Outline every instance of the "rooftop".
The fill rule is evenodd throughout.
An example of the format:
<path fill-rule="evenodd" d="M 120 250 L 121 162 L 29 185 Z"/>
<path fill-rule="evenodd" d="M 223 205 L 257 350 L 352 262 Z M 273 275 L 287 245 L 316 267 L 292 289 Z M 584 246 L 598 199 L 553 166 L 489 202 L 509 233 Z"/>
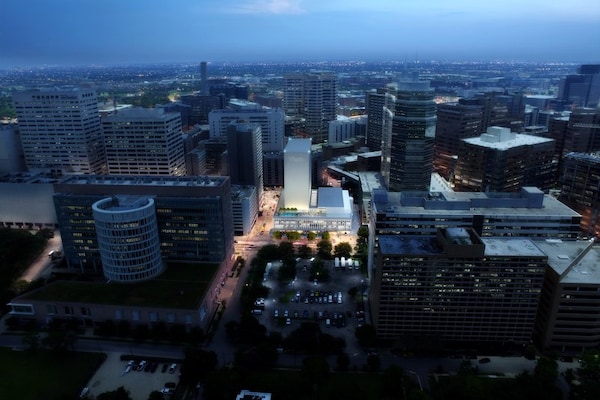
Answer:
<path fill-rule="evenodd" d="M 119 283 L 68 281 L 56 281 L 19 297 L 21 301 L 25 299 L 61 302 L 70 302 L 115 305 L 149 307 L 160 307 L 182 309 L 194 309 L 198 308 L 213 277 L 218 268 L 218 264 L 171 264 L 161 276 L 149 281 L 129 284 Z"/>
<path fill-rule="evenodd" d="M 553 270 L 558 274 L 562 276 L 561 283 L 567 283 L 592 284 L 600 284 L 600 246 L 594 246 L 594 241 L 564 241 L 557 239 L 547 239 L 545 240 L 534 240 L 535 245 L 548 255 L 548 263 Z"/>
<path fill-rule="evenodd" d="M 493 127 L 488 127 L 487 132 L 478 137 L 461 139 L 465 142 L 477 146 L 498 150 L 506 150 L 517 147 L 532 145 L 551 142 L 554 140 L 552 139 L 529 135 L 510 132 L 509 128 Z"/>
<path fill-rule="evenodd" d="M 297 138 L 290 138 L 285 148 L 284 152 L 293 153 L 311 153 L 311 143 L 312 143 L 311 139 Z"/>
<path fill-rule="evenodd" d="M 93 185 L 119 185 L 142 186 L 182 186 L 202 187 L 211 186 L 213 187 L 222 185 L 228 178 L 217 176 L 187 176 L 183 177 L 167 176 L 136 176 L 130 175 L 126 176 L 108 175 L 74 175 L 64 179 L 60 184 Z"/>

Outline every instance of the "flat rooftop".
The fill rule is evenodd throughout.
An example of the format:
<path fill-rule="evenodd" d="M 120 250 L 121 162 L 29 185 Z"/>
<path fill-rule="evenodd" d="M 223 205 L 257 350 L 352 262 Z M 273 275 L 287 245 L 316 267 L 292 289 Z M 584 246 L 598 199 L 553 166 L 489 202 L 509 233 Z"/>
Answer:
<path fill-rule="evenodd" d="M 311 153 L 311 145 L 312 141 L 311 139 L 297 138 L 290 138 L 285 148 L 284 152 L 293 153 Z"/>
<path fill-rule="evenodd" d="M 548 265 L 558 274 L 563 276 L 561 283 L 591 284 L 596 285 L 600 284 L 600 245 L 595 245 L 589 241 L 563 241 L 559 239 L 548 239 L 544 240 L 534 240 L 535 245 L 548 255 Z"/>
<path fill-rule="evenodd" d="M 201 302 L 219 266 L 218 264 L 170 264 L 167 269 L 161 276 L 145 282 L 133 283 L 117 283 L 69 281 L 56 281 L 19 297 L 19 302 L 27 299 L 59 302 L 67 302 L 148 307 L 160 307 L 180 309 L 197 309 Z"/>
<path fill-rule="evenodd" d="M 513 148 L 524 146 L 540 144 L 555 141 L 552 139 L 542 137 L 524 134 L 515 134 L 509 139 L 498 141 L 492 141 L 486 140 L 485 134 L 479 137 L 461 139 L 465 142 L 477 146 L 498 150 L 507 150 Z"/>
<path fill-rule="evenodd" d="M 63 184 L 84 185 L 118 185 L 141 186 L 169 186 L 184 187 L 188 186 L 195 187 L 214 187 L 222 185 L 229 177 L 211 176 L 187 176 L 183 177 L 167 176 L 139 176 L 129 175 L 125 176 L 97 175 L 75 175 L 64 179 L 59 183 Z"/>

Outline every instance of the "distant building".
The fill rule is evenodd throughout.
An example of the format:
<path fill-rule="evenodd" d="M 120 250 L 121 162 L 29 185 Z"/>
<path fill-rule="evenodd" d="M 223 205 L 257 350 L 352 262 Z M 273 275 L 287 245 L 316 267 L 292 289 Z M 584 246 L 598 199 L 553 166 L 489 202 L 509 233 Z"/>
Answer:
<path fill-rule="evenodd" d="M 600 151 L 600 109 L 582 108 L 574 108 L 570 115 L 564 138 L 563 156 L 568 153 L 572 152 L 583 153 L 588 153 Z"/>
<path fill-rule="evenodd" d="M 510 127 L 509 109 L 506 103 L 499 98 L 504 95 L 502 91 L 489 90 L 491 91 L 488 91 L 476 93 L 471 97 L 463 98 L 459 99 L 459 104 L 479 106 L 482 107 L 481 131 L 484 132 L 488 127 L 493 126 Z"/>
<path fill-rule="evenodd" d="M 14 93 L 13 100 L 17 115 L 25 159 L 28 170 L 47 170 L 53 173 L 68 174 L 106 174 L 106 160 L 102 128 L 98 108 L 98 100 L 95 90 L 82 88 L 66 88 L 52 89 L 48 88 Z"/>
<path fill-rule="evenodd" d="M 584 154 L 586 153 L 568 153 L 563 159 L 563 166 L 560 181 L 560 193 L 559 200 L 582 215 L 581 224 L 581 234 L 585 237 L 589 237 L 600 238 L 600 153 Z"/>
<path fill-rule="evenodd" d="M 428 190 L 433 166 L 433 157 L 436 123 L 436 105 L 434 101 L 434 92 L 427 81 L 400 82 L 396 96 L 390 147 L 390 164 L 382 162 L 382 173 L 389 189 L 395 191 L 418 190 Z M 389 171 L 384 169 L 389 167 Z"/>
<path fill-rule="evenodd" d="M 468 105 L 457 103 L 447 103 L 437 105 L 437 118 L 434 153 L 434 170 L 447 180 L 453 180 L 459 152 L 459 144 L 461 139 L 479 136 L 483 131 L 482 126 L 483 106 L 479 105 Z"/>
<path fill-rule="evenodd" d="M 192 94 L 187 94 L 180 97 L 182 103 L 190 107 L 189 118 L 189 125 L 203 124 L 207 124 L 209 114 L 212 110 L 219 109 L 224 109 L 226 104 L 226 99 L 224 95 L 214 95 Z"/>
<path fill-rule="evenodd" d="M 268 109 L 260 107 L 256 104 L 245 101 L 246 105 L 235 110 L 228 109 L 222 110 L 214 110 L 209 113 L 210 137 L 225 136 L 229 125 L 233 122 L 241 123 L 256 124 L 260 126 L 262 134 L 262 148 L 264 152 L 278 151 L 282 151 L 284 147 L 284 121 L 285 117 L 282 109 Z M 249 105 L 254 104 L 254 106 Z"/>
<path fill-rule="evenodd" d="M 588 65 L 581 65 L 578 69 L 577 74 L 567 76 L 561 79 L 559 89 L 558 98 L 566 103 L 581 107 L 589 107 L 594 108 L 598 106 L 600 98 L 600 64 L 590 64 Z"/>
<path fill-rule="evenodd" d="M 284 186 L 284 156 L 283 152 L 267 152 L 263 154 L 263 184 L 265 187 L 270 186 Z"/>
<path fill-rule="evenodd" d="M 8 124 L 0 123 L 0 175 L 5 174 L 10 174 L 27 171 L 27 167 L 24 160 L 24 156 L 19 129 L 17 124 Z"/>
<path fill-rule="evenodd" d="M 348 117 L 340 116 L 338 115 L 336 120 L 329 123 L 328 143 L 333 143 L 342 142 L 355 137 L 360 136 L 364 137 L 366 133 L 366 124 L 367 120 L 366 116 Z"/>
<path fill-rule="evenodd" d="M 304 134 L 313 140 L 314 143 L 320 143 L 327 139 L 329 122 L 336 119 L 337 96 L 338 86 L 337 77 L 335 74 L 327 72 L 312 72 L 310 73 L 303 73 L 289 74 L 284 76 L 284 109 L 286 116 L 295 117 L 300 117 L 304 119 Z"/>
<path fill-rule="evenodd" d="M 374 91 L 367 92 L 366 97 L 366 105 L 368 118 L 367 123 L 366 145 L 373 151 L 382 150 L 383 137 L 391 134 L 391 125 L 394 109 L 395 96 L 394 98 L 395 89 L 388 87 L 378 89 Z"/>
<path fill-rule="evenodd" d="M 162 109 L 131 108 L 102 118 L 108 173 L 114 175 L 162 175 L 181 176 L 186 175 L 183 139 L 180 113 L 166 112 Z"/>
<path fill-rule="evenodd" d="M 509 128 L 497 127 L 489 127 L 486 133 L 478 137 L 462 139 L 460 145 L 454 179 L 454 187 L 456 191 L 509 192 L 520 191 L 522 186 L 535 186 L 545 191 L 554 188 L 557 164 L 553 159 L 554 153 L 554 140 L 530 135 L 511 133 Z"/>
<path fill-rule="evenodd" d="M 255 392 L 249 390 L 242 390 L 237 396 L 235 400 L 271 400 L 271 393 Z"/>

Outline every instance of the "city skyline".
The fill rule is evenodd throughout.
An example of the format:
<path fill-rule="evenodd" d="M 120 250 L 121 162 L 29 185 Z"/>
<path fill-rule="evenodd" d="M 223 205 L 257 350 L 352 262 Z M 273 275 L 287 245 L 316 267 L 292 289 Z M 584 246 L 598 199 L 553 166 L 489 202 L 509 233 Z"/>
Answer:
<path fill-rule="evenodd" d="M 267 61 L 367 60 L 372 61 L 457 60 L 474 61 L 544 61 L 589 63 L 596 61 L 600 48 L 596 38 L 600 36 L 600 9 L 593 0 L 578 0 L 548 4 L 540 0 L 491 2 L 430 0 L 423 2 L 388 0 L 365 1 L 267 0 L 208 0 L 204 1 L 180 0 L 173 5 L 153 0 L 141 2 L 56 0 L 52 2 L 7 0 L 3 5 L 3 22 L 0 28 L 0 55 L 0 68 L 47 65 L 72 65 L 177 62 L 192 62 L 201 59 L 211 62 L 228 61 L 254 62 Z"/>

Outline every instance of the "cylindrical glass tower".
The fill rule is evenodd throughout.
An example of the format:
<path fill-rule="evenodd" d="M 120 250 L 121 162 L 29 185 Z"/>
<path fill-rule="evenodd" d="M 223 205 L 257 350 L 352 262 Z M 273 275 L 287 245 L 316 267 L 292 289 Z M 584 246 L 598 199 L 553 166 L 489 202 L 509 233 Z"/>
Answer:
<path fill-rule="evenodd" d="M 154 201 L 152 198 L 142 197 L 112 197 L 100 200 L 93 204 L 93 212 L 104 275 L 108 279 L 119 282 L 135 282 L 150 279 L 159 275 L 163 270 Z"/>

